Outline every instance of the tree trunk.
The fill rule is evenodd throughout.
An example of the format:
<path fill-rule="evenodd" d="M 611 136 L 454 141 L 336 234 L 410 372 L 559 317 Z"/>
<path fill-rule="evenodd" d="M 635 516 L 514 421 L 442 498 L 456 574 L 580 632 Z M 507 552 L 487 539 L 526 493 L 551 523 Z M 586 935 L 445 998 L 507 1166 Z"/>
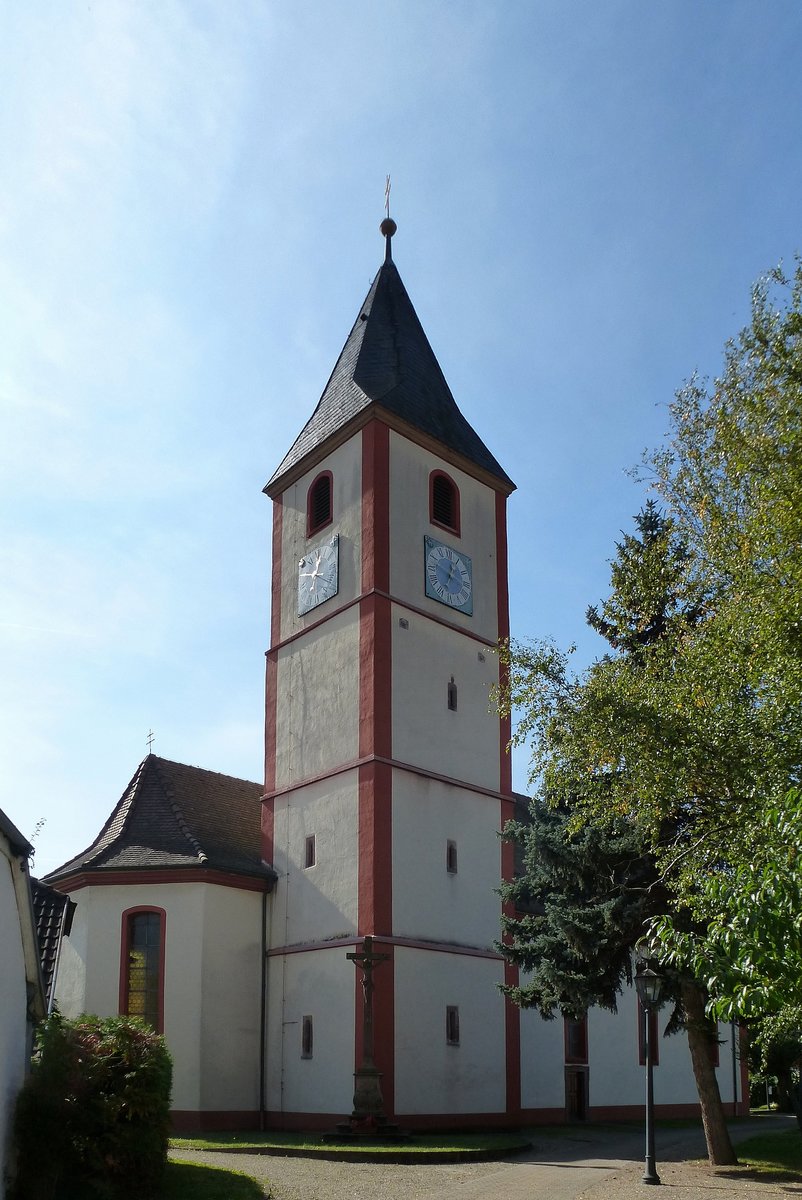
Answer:
<path fill-rule="evenodd" d="M 789 1094 L 791 1106 L 796 1118 L 798 1129 L 802 1134 L 802 1083 L 792 1083 Z"/>
<path fill-rule="evenodd" d="M 731 1165 L 737 1162 L 724 1115 L 716 1074 L 711 1055 L 711 1024 L 705 1013 L 705 1006 L 702 990 L 694 983 L 689 981 L 682 984 L 681 993 L 686 1022 L 687 1034 L 693 1070 L 700 1102 L 702 1119 L 709 1159 L 711 1166 Z"/>
<path fill-rule="evenodd" d="M 791 1093 L 794 1086 L 790 1068 L 786 1069 L 777 1073 L 778 1110 L 783 1113 L 791 1113 L 793 1110 L 793 1103 Z"/>

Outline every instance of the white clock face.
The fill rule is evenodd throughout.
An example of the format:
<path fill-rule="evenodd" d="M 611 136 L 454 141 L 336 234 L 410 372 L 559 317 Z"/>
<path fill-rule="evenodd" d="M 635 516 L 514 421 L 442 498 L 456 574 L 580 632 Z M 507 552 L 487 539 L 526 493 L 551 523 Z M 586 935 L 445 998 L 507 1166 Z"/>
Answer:
<path fill-rule="evenodd" d="M 470 558 L 452 548 L 426 535 L 425 540 L 425 591 L 426 595 L 461 612 L 472 615 L 472 566 Z"/>
<path fill-rule="evenodd" d="M 312 549 L 299 561 L 298 578 L 298 614 L 303 615 L 338 593 L 338 537 L 336 536 Z"/>

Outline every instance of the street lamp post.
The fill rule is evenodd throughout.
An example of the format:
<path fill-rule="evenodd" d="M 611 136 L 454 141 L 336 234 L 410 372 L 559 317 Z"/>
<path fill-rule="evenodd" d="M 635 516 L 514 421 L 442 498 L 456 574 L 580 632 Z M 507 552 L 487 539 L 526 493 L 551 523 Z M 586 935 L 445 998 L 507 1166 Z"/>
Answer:
<path fill-rule="evenodd" d="M 654 1111 L 653 1076 L 653 1048 L 651 1042 L 651 1013 L 659 1008 L 662 985 L 662 979 L 656 972 L 642 964 L 635 977 L 636 988 L 644 1012 L 646 1083 L 646 1146 L 645 1167 L 642 1183 L 657 1185 L 661 1182 L 655 1166 Z"/>

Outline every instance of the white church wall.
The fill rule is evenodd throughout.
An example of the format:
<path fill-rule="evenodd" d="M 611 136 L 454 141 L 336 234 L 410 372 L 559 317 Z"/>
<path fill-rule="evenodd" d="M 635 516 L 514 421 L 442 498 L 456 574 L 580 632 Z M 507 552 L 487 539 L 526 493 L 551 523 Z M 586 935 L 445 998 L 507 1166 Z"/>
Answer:
<path fill-rule="evenodd" d="M 495 892 L 501 877 L 501 849 L 497 833 L 499 826 L 499 803 L 494 799 L 405 771 L 394 771 L 392 847 L 393 878 L 397 883 L 393 890 L 393 928 L 395 935 L 490 948 L 500 933 L 500 901 Z M 448 840 L 456 842 L 457 872 L 447 871 L 446 851 Z"/>
<path fill-rule="evenodd" d="M 62 939 L 55 989 L 55 995 L 60 1011 L 66 1016 L 72 1018 L 88 1010 L 86 1000 L 87 978 L 87 965 L 89 957 L 89 926 L 88 915 L 91 910 L 91 890 L 85 889 L 74 894 L 73 898 L 77 903 L 69 936 Z"/>
<path fill-rule="evenodd" d="M 261 1011 L 261 946 L 262 893 L 209 885 L 204 890 L 203 953 L 201 1003 L 200 1109 L 214 1111 L 255 1111 L 259 1104 L 259 1047 Z"/>
<path fill-rule="evenodd" d="M 74 1017 L 84 1011 L 107 1017 L 118 1014 L 123 911 L 140 905 L 165 909 L 164 1034 L 174 1065 L 172 1103 L 174 1109 L 196 1111 L 200 1108 L 199 1061 L 202 1052 L 201 1029 L 202 1004 L 203 884 L 154 884 L 150 885 L 108 885 L 80 889 L 71 896 L 77 903 L 72 932 L 63 947 L 55 996 L 66 1016 Z M 85 987 L 80 986 L 81 974 L 85 979 Z"/>
<path fill-rule="evenodd" d="M 78 889 L 71 897 L 77 904 L 70 935 L 63 941 L 56 987 L 56 999 L 60 1009 L 67 1017 L 74 1018 L 85 1012 L 103 1016 L 116 1015 L 119 1011 L 119 994 L 121 939 L 121 914 L 124 909 L 146 901 L 139 900 L 136 889 L 106 888 L 89 888 Z"/>
<path fill-rule="evenodd" d="M 499 960 L 463 955 L 395 947 L 395 1082 L 396 1112 L 403 1121 L 403 1114 L 445 1114 L 502 1112 L 505 1108 L 505 1031 L 504 1002 L 497 986 L 502 980 L 504 970 Z M 459 1046 L 446 1043 L 446 1006 L 456 1006 L 459 1011 Z"/>
<path fill-rule="evenodd" d="M 409 762 L 436 773 L 496 790 L 499 785 L 499 729 L 497 716 L 491 711 L 490 689 L 498 680 L 498 661 L 495 653 L 461 634 L 398 606 L 394 606 L 392 616 L 393 689 L 392 694 L 393 754 L 398 761 Z M 455 712 L 448 708 L 448 685 L 452 679 L 457 687 Z M 399 624 L 400 619 L 407 620 L 406 629 Z"/>
<path fill-rule="evenodd" d="M 32 919 L 30 913 L 20 913 L 12 872 L 19 871 L 18 863 L 5 838 L 0 834 L 0 946 L 2 950 L 2 968 L 0 972 L 0 1189 L 2 1184 L 10 1136 L 10 1130 L 16 1096 L 25 1076 L 29 1051 L 26 1014 L 27 1008 L 26 967 L 20 921 Z"/>
<path fill-rule="evenodd" d="M 447 616 L 451 622 L 495 643 L 497 635 L 495 492 L 441 458 L 392 430 L 390 436 L 390 582 L 392 595 L 443 618 L 444 606 L 424 595 L 424 534 L 429 534 L 455 547 L 472 559 L 474 578 L 474 609 L 472 617 L 450 609 Z M 429 477 L 432 470 L 445 469 L 460 490 L 461 537 L 429 524 Z"/>
<path fill-rule="evenodd" d="M 358 860 L 358 782 L 356 769 L 322 780 L 276 798 L 274 810 L 274 867 L 280 876 L 271 901 L 270 944 L 275 947 L 315 941 L 354 932 L 357 928 L 358 908 L 358 877 L 354 867 Z M 315 864 L 310 867 L 304 867 L 307 836 L 315 837 Z"/>
<path fill-rule="evenodd" d="M 354 1039 L 355 1021 L 355 972 L 346 959 L 343 947 L 271 956 L 268 961 L 267 1108 L 275 1114 L 309 1111 L 347 1115 L 353 1107 Z M 302 1032 L 304 1015 L 312 1017 L 313 1043 L 311 1056 L 303 1057 Z"/>
<path fill-rule="evenodd" d="M 285 646 L 279 651 L 277 666 L 277 694 L 282 697 L 276 716 L 276 787 L 283 787 L 299 779 L 310 778 L 358 756 L 359 712 L 356 700 L 359 694 L 359 619 L 357 607 L 336 614 L 302 639 Z"/>
<path fill-rule="evenodd" d="M 627 988 L 619 999 L 617 1014 L 598 1009 L 591 1010 L 588 1016 L 588 1048 L 591 1067 L 589 1083 L 590 1104 L 594 1107 L 616 1106 L 641 1103 L 645 1082 L 645 1073 L 639 1059 L 637 997 L 633 989 Z M 654 1070 L 655 1104 L 660 1105 L 686 1105 L 698 1101 L 687 1038 L 682 1032 L 665 1038 L 664 1033 L 671 1011 L 666 1005 L 658 1014 L 658 1051 L 659 1061 Z M 728 1025 L 719 1027 L 719 1065 L 717 1073 L 722 1101 L 733 1100 L 732 1057 L 732 1043 Z"/>
<path fill-rule="evenodd" d="M 327 603 L 326 611 L 347 604 L 357 597 L 361 589 L 361 497 L 362 475 L 361 466 L 362 438 L 358 435 L 332 451 L 324 460 L 301 477 L 282 494 L 281 585 L 281 639 L 285 638 L 319 620 L 322 612 L 318 609 L 299 617 L 297 609 L 298 563 L 308 550 L 335 534 L 339 535 L 339 584 L 337 596 Z M 307 498 L 309 486 L 323 469 L 331 470 L 333 478 L 333 524 L 306 538 Z"/>
<path fill-rule="evenodd" d="M 565 1090 L 564 1067 L 565 1059 L 563 1021 L 559 1016 L 550 1021 L 544 1019 L 534 1010 L 520 1010 L 521 1105 L 524 1109 L 563 1110 L 565 1106 Z M 526 982 L 523 974 L 520 982 Z"/>
<path fill-rule="evenodd" d="M 591 1009 L 588 1014 L 587 1035 L 589 1070 L 588 1090 L 590 1108 L 639 1104 L 643 1101 L 642 1093 L 645 1086 L 645 1072 L 639 1060 L 637 998 L 631 989 L 626 989 L 618 999 L 618 1010 L 615 1014 L 599 1008 Z M 668 1047 L 661 1035 L 660 1048 L 661 1074 L 665 1085 L 671 1081 L 678 1065 L 676 1051 L 680 1046 Z M 683 1093 L 679 1096 L 662 1095 L 660 1102 L 667 1103 L 677 1099 L 688 1101 L 693 1099 L 693 1078 L 689 1095 L 686 1079 Z M 687 1044 L 684 1038 L 676 1038 L 674 1043 L 681 1043 L 682 1052 L 687 1059 Z M 665 1022 L 660 1022 L 660 1035 Z"/>
<path fill-rule="evenodd" d="M 640 1063 L 637 1000 L 634 990 L 625 989 L 619 998 L 617 1014 L 596 1007 L 588 1013 L 587 1049 L 588 1053 L 588 1102 L 591 1110 L 618 1110 L 644 1104 L 645 1067 Z M 531 1009 L 521 1011 L 521 1100 L 523 1109 L 562 1110 L 565 1105 L 565 1049 L 563 1020 L 559 1015 L 552 1021 L 545 1021 Z M 698 1100 L 686 1036 L 680 1033 L 667 1038 L 662 1035 L 670 1013 L 666 1007 L 659 1015 L 659 1064 L 655 1068 L 654 1084 L 656 1105 L 685 1107 L 697 1104 Z M 722 1100 L 730 1104 L 733 1099 L 732 1039 L 729 1026 L 719 1026 L 720 1062 L 717 1072 Z M 740 1084 L 735 1081 L 736 1098 Z"/>

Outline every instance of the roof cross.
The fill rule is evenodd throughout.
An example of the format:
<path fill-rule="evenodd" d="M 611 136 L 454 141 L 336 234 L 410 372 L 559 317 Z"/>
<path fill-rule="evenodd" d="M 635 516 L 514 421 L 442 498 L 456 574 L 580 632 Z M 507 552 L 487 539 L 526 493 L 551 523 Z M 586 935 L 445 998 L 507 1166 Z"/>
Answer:
<path fill-rule="evenodd" d="M 155 735 L 151 728 L 149 729 L 146 741 L 148 746 L 148 753 L 152 753 L 152 746 Z"/>
<path fill-rule="evenodd" d="M 386 215 L 389 219 L 390 213 L 390 202 L 391 180 L 389 173 L 386 177 L 385 196 L 385 207 Z"/>

